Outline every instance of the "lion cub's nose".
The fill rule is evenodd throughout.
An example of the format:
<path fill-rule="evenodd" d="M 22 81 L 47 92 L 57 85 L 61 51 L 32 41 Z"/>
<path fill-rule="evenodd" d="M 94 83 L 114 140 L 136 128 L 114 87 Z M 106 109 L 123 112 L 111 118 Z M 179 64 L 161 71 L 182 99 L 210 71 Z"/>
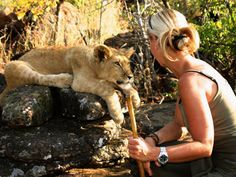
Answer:
<path fill-rule="evenodd" d="M 133 79 L 133 75 L 129 75 L 128 78 L 129 80 Z"/>

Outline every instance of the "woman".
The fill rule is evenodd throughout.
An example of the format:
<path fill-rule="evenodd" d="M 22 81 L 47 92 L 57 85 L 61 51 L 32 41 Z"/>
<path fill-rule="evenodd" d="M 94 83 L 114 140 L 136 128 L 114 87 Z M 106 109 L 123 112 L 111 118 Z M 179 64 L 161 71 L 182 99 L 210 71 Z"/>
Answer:
<path fill-rule="evenodd" d="M 236 177 L 236 96 L 227 82 L 212 66 L 201 60 L 194 58 L 193 53 L 197 51 L 200 42 L 198 34 L 194 27 L 189 24 L 183 14 L 171 9 L 167 9 L 159 12 L 151 17 L 148 24 L 148 32 L 150 43 L 151 52 L 161 66 L 165 67 L 171 71 L 178 79 L 179 98 L 176 105 L 175 114 L 173 121 L 144 139 L 140 138 L 130 138 L 128 146 L 130 155 L 133 158 L 142 161 L 145 170 L 149 176 L 155 176 L 174 177 L 178 176 L 211 177 Z M 172 142 L 178 140 L 181 136 L 183 126 L 187 128 L 192 137 L 192 141 L 188 142 L 172 143 L 168 144 L 167 142 Z"/>

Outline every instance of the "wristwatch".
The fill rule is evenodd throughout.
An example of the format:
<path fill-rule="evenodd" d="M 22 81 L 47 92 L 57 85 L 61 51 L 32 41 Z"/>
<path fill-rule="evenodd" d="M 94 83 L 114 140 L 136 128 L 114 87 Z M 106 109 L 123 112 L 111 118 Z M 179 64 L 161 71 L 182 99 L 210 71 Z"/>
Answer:
<path fill-rule="evenodd" d="M 168 155 L 166 149 L 166 147 L 160 147 L 160 153 L 158 157 L 158 161 L 161 165 L 165 165 L 168 161 Z"/>

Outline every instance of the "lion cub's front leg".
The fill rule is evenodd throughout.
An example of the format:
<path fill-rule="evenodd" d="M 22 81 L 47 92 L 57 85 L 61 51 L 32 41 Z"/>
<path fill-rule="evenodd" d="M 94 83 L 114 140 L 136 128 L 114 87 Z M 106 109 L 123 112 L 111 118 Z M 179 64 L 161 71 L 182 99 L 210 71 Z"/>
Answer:
<path fill-rule="evenodd" d="M 122 112 L 118 94 L 117 94 L 115 88 L 114 90 L 113 85 L 108 82 L 101 80 L 95 80 L 97 79 L 76 76 L 72 84 L 72 88 L 74 91 L 91 93 L 99 96 L 104 99 L 107 105 L 110 115 L 114 120 L 117 124 L 122 124 L 124 120 L 124 116 Z M 89 84 L 85 84 L 83 83 L 88 83 L 89 80 Z"/>
<path fill-rule="evenodd" d="M 124 121 L 124 115 L 123 115 L 120 102 L 119 97 L 115 90 L 112 92 L 113 93 L 106 96 L 102 96 L 102 98 L 106 101 L 107 105 L 110 115 L 117 124 L 122 124 Z"/>

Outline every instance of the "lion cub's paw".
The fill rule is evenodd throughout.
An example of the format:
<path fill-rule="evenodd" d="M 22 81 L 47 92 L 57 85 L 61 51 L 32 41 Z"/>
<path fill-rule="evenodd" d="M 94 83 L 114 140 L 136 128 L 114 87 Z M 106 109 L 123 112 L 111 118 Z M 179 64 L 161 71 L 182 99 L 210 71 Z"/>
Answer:
<path fill-rule="evenodd" d="M 57 87 L 63 88 L 67 88 L 71 86 L 73 81 L 73 76 L 71 74 L 65 73 L 60 73 L 62 74 L 58 74 L 57 84 L 56 82 Z"/>
<path fill-rule="evenodd" d="M 132 87 L 129 89 L 127 89 L 123 90 L 123 93 L 127 96 L 131 96 L 133 105 L 135 108 L 139 108 L 140 106 L 140 101 L 141 103 L 139 95 L 137 91 L 138 90 L 136 90 Z"/>
<path fill-rule="evenodd" d="M 129 96 L 130 95 L 132 99 L 132 101 L 134 108 L 139 108 L 140 106 L 141 101 L 138 93 L 135 89 L 131 89 L 133 90 L 130 90 Z"/>
<path fill-rule="evenodd" d="M 137 92 L 136 93 L 132 95 L 132 101 L 135 108 L 139 108 L 141 103 L 140 97 L 139 96 Z"/>

